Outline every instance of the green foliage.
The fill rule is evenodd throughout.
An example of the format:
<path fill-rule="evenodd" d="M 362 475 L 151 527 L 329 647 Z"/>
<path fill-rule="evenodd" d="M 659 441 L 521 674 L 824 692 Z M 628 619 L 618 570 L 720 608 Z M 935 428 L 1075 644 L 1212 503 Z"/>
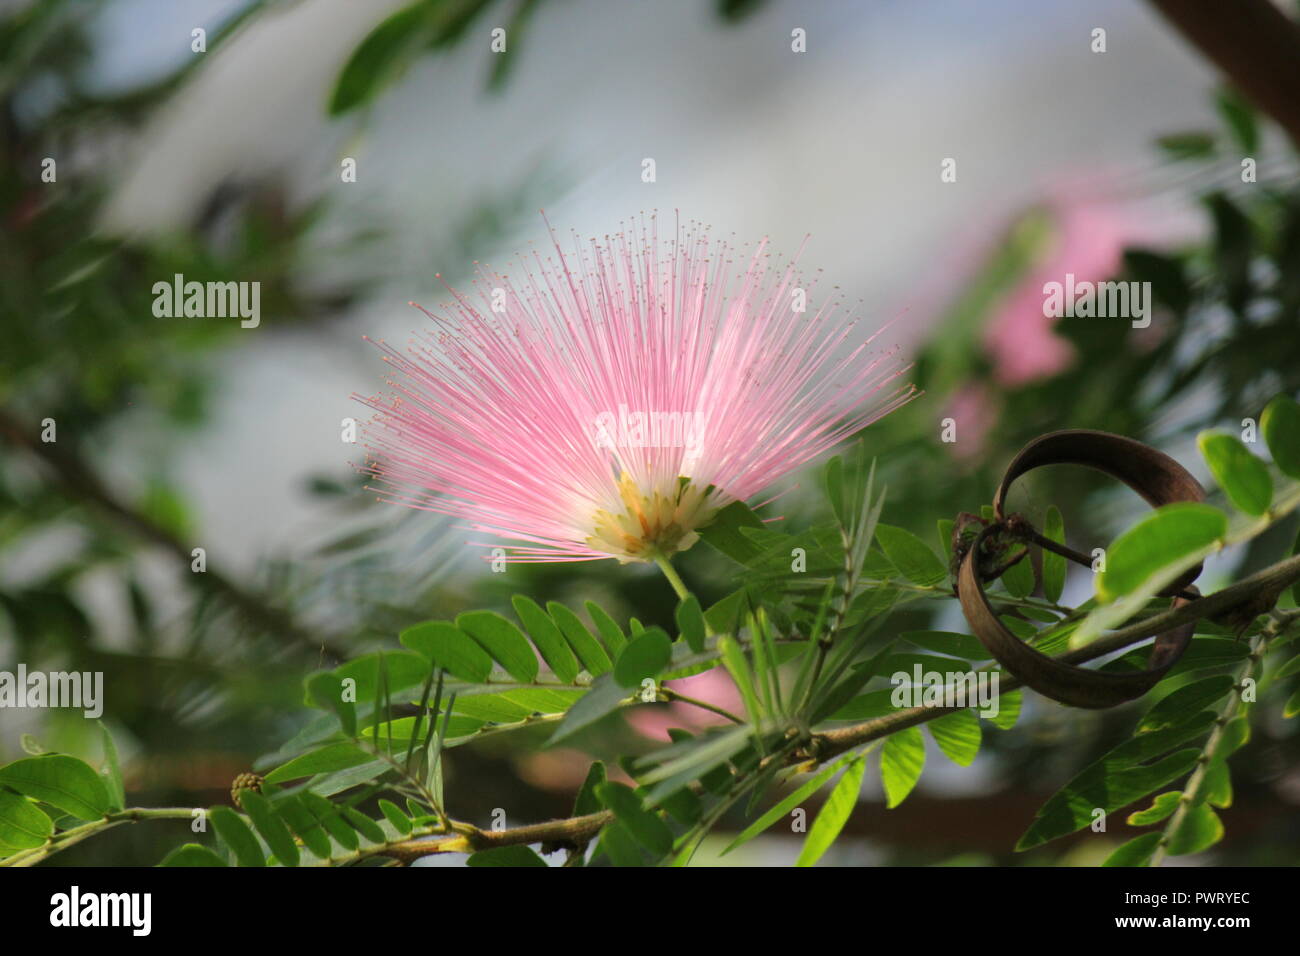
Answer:
<path fill-rule="evenodd" d="M 812 866 L 825 854 L 843 829 L 856 805 L 866 770 L 866 761 L 861 757 L 848 762 L 839 781 L 831 792 L 809 830 L 800 854 L 795 866 Z"/>
<path fill-rule="evenodd" d="M 1175 503 L 1159 508 L 1122 535 L 1107 549 L 1105 568 L 1097 577 L 1097 596 L 1104 601 L 1114 601 L 1123 596 L 1139 593 L 1149 596 L 1187 567 L 1204 557 L 1227 533 L 1227 518 L 1222 512 L 1208 505 L 1192 503 Z"/>
<path fill-rule="evenodd" d="M 1250 515 L 1261 515 L 1267 510 L 1272 500 L 1273 491 L 1272 482 L 1266 468 L 1236 437 L 1220 432 L 1203 432 L 1198 437 L 1198 445 L 1216 480 L 1236 507 Z"/>
<path fill-rule="evenodd" d="M 1275 465 L 1290 478 L 1300 480 L 1300 405 L 1286 395 L 1278 395 L 1273 398 L 1264 409 L 1260 419 L 1260 429 L 1267 444 Z"/>
<path fill-rule="evenodd" d="M 33 800 L 41 801 L 80 819 L 90 821 L 104 816 L 110 808 L 110 799 L 103 779 L 86 763 L 73 757 L 60 754 L 49 754 L 19 760 L 0 768 L 0 787 L 6 787 Z"/>
<path fill-rule="evenodd" d="M 1066 561 L 1064 557 L 1044 548 L 1042 554 L 1042 583 L 1044 595 L 1049 602 L 1055 603 L 1059 601 L 1064 589 L 1066 570 Z M 1064 522 L 1059 508 L 1053 505 L 1048 508 L 1044 522 L 1043 533 L 1045 537 L 1059 544 L 1065 545 Z"/>
<path fill-rule="evenodd" d="M 442 788 L 448 752 L 472 744 L 498 765 L 532 743 L 618 755 L 635 786 L 612 781 L 597 759 L 574 800 L 574 816 L 613 821 L 563 846 L 570 865 L 684 863 L 719 822 L 746 824 L 728 849 L 743 845 L 828 789 L 798 862 L 815 864 L 844 832 L 878 748 L 881 785 L 891 808 L 910 795 L 924 768 L 927 732 L 947 759 L 966 767 L 993 750 L 1012 787 L 1035 782 L 1058 733 L 987 734 L 972 708 L 938 709 L 900 730 L 891 678 L 898 669 L 964 674 L 990 658 L 982 642 L 956 629 L 948 574 L 954 511 L 976 508 L 994 485 L 989 469 L 1031 436 L 1067 421 L 1169 442 L 1260 409 L 1267 389 L 1300 390 L 1300 201 L 1285 185 L 1204 196 L 1211 242 L 1178 250 L 1126 249 L 1122 277 L 1150 282 L 1158 308 L 1152 336 L 1139 347 L 1126 328 L 1065 319 L 1056 328 L 1076 363 L 1048 380 L 1012 389 L 994 386 L 979 322 L 1036 267 L 1055 238 L 1050 215 L 1034 209 L 1013 225 L 917 360 L 918 383 L 945 402 L 957 386 L 985 387 L 999 409 L 980 458 L 955 467 L 948 450 L 929 440 L 935 406 L 918 403 L 872 427 L 882 471 L 857 448 L 825 466 L 821 511 L 782 520 L 735 501 L 717 516 L 681 569 L 700 590 L 675 602 L 626 569 L 586 567 L 582 579 L 548 568 L 510 570 L 509 591 L 439 589 L 392 557 L 391 539 L 374 526 L 340 528 L 320 553 L 371 569 L 363 581 L 403 577 L 406 590 L 367 591 L 341 578 L 275 559 L 247 585 L 224 573 L 183 575 L 195 599 L 183 653 L 162 652 L 161 601 L 136 568 L 143 543 L 186 556 L 197 516 L 165 448 L 145 448 L 143 470 L 120 490 L 95 475 L 97 451 L 132 433 L 171 437 L 201 425 L 222 383 L 213 372 L 233 338 L 223 329 L 158 321 L 144 293 L 154 275 L 257 278 L 280 328 L 334 315 L 359 289 L 308 296 L 292 265 L 315 246 L 321 206 L 286 214 L 283 198 L 236 189 L 209 226 L 159 244 L 102 237 L 102 180 L 79 172 L 63 196 L 31 212 L 30 158 L 88 145 L 69 135 L 89 118 L 124 139 L 191 67 L 154 88 L 108 99 L 79 85 L 81 38 L 44 13 L 0 20 L 0 48 L 68 93 L 44 120 L 0 90 L 15 120 L 2 135 L 6 218 L 0 396 L 19 433 L 48 414 L 59 421 L 64 482 L 30 480 L 52 461 L 7 443 L 0 468 L 5 558 L 32 538 L 73 525 L 81 541 L 58 567 L 0 583 L 0 620 L 24 659 L 59 654 L 115 676 L 113 726 L 130 734 L 125 754 L 169 748 L 178 725 L 196 752 L 261 746 L 292 710 L 285 677 L 319 666 L 304 682 L 308 713 L 286 743 L 256 763 L 264 784 L 208 811 L 209 835 L 162 856 L 161 866 L 349 865 L 388 859 L 391 848 L 428 840 L 478 866 L 546 866 L 528 846 L 491 846 L 449 815 Z M 1232 759 L 1248 742 L 1255 710 L 1236 689 L 1256 678 L 1270 714 L 1300 712 L 1296 659 L 1256 671 L 1263 654 L 1292 637 L 1294 610 L 1286 607 L 1231 626 L 1202 619 L 1198 637 L 1139 712 L 1119 711 L 1079 731 L 1132 732 L 1046 803 L 1020 845 L 1033 848 L 1150 799 L 1124 819 L 1130 827 L 1157 827 L 1122 843 L 1107 865 L 1141 865 L 1214 847 L 1224 833 L 1218 811 L 1233 802 Z M 1077 650 L 1111 626 L 1165 609 L 1154 593 L 1214 549 L 1242 546 L 1245 569 L 1270 565 L 1281 524 L 1300 502 L 1300 405 L 1279 394 L 1259 417 L 1272 468 L 1228 432 L 1203 432 L 1198 444 L 1232 512 L 1207 505 L 1171 506 L 1145 518 L 1111 544 L 1095 602 L 1063 608 L 1066 559 L 1044 551 L 1040 581 L 1028 559 L 1010 565 L 990 592 L 1008 629 L 1048 654 Z M 0 767 L 0 857 L 13 866 L 41 861 L 100 832 L 157 818 L 190 821 L 191 808 L 132 808 L 115 741 L 100 728 L 101 767 L 67 754 L 36 752 Z M 507 54 L 492 57 L 488 89 L 499 89 L 519 60 L 538 2 L 416 0 L 374 26 L 348 58 L 323 104 L 331 117 L 367 109 L 420 57 L 447 49 L 497 12 L 511 39 Z M 673 733 L 667 746 L 631 739 L 622 715 L 641 707 L 702 717 L 675 682 L 711 669 L 729 677 L 744 705 L 739 724 Z M 1264 140 L 1255 112 L 1230 88 L 1216 98 L 1225 131 L 1174 135 L 1159 143 L 1171 158 L 1205 165 L 1254 153 Z M 1087 476 L 1035 493 L 1026 506 L 1051 541 L 1110 532 Z M 127 648 L 106 638 L 82 592 L 92 574 L 110 570 L 133 627 Z M 992 728 L 1016 728 L 1024 693 L 1002 693 Z M 1113 674 L 1147 667 L 1148 647 L 1127 649 L 1101 667 Z M 739 21 L 757 2 L 715 3 L 720 18 Z M 321 476 L 316 491 L 353 498 L 349 484 Z M 215 45 L 262 5 L 253 2 L 211 38 Z M 868 728 L 840 753 L 830 734 Z M 884 480 L 895 488 L 884 524 Z M 1061 767 L 1080 752 L 1061 743 Z M 453 804 L 473 806 L 470 784 Z"/>
<path fill-rule="evenodd" d="M 891 809 L 902 803 L 918 781 L 925 764 L 925 748 L 923 736 L 919 728 L 909 727 L 890 736 L 886 741 L 881 752 L 881 776 L 886 798 L 886 807 Z"/>
<path fill-rule="evenodd" d="M 884 524 L 876 524 L 877 539 L 891 562 L 908 581 L 924 587 L 935 586 L 947 578 L 947 567 L 922 540 L 904 529 Z"/>

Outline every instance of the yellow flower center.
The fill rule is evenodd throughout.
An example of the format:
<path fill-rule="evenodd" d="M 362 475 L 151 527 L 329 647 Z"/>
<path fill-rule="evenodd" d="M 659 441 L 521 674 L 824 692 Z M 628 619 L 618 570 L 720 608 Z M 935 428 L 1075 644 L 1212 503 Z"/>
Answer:
<path fill-rule="evenodd" d="M 620 476 L 618 488 L 625 509 L 616 513 L 600 509 L 594 516 L 594 532 L 586 541 L 592 548 L 611 554 L 624 564 L 633 561 L 652 561 L 690 548 L 698 538 L 696 531 L 712 519 L 717 509 L 710 501 L 713 488 L 701 488 L 685 477 L 678 477 L 673 486 L 645 492 L 625 473 Z"/>

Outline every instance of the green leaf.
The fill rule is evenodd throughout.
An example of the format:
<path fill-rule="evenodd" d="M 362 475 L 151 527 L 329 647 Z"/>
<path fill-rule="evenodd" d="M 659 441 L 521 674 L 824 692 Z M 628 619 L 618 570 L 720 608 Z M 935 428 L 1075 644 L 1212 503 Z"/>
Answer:
<path fill-rule="evenodd" d="M 999 710 L 996 715 L 987 719 L 1000 729 L 1007 730 L 1013 728 L 1018 721 L 1023 701 L 1023 693 L 1020 689 L 1011 692 L 999 694 L 997 701 Z"/>
<path fill-rule="evenodd" d="M 1233 801 L 1233 792 L 1230 773 L 1225 761 L 1221 759 L 1217 759 L 1208 766 L 1205 773 L 1201 790 L 1201 797 L 1212 806 L 1225 809 L 1231 806 Z"/>
<path fill-rule="evenodd" d="M 1159 137 L 1156 141 L 1157 146 L 1175 160 L 1183 160 L 1205 158 L 1213 155 L 1215 148 L 1215 139 L 1213 135 L 1205 132 L 1186 132 Z"/>
<path fill-rule="evenodd" d="M 304 791 L 299 796 L 305 808 L 314 816 L 321 826 L 326 831 L 342 846 L 349 851 L 356 851 L 359 847 L 359 841 L 356 833 L 343 819 L 337 807 L 325 798 L 309 791 Z"/>
<path fill-rule="evenodd" d="M 1239 662 L 1249 656 L 1249 647 L 1246 643 L 1230 639 L 1197 635 L 1179 660 L 1169 672 L 1166 679 L 1182 676 L 1204 670 L 1218 668 Z M 1142 670 L 1146 668 L 1150 651 L 1146 648 L 1137 648 L 1102 666 L 1099 670 L 1111 672 Z"/>
<path fill-rule="evenodd" d="M 1059 602 L 1064 588 L 1067 567 L 1065 557 L 1043 548 L 1042 555 L 1042 578 L 1044 594 L 1047 600 L 1053 603 Z M 1059 544 L 1065 545 L 1065 537 L 1063 520 L 1060 510 L 1054 505 L 1050 505 L 1046 513 L 1043 532 L 1045 537 Z"/>
<path fill-rule="evenodd" d="M 616 682 L 613 674 L 604 674 L 593 681 L 589 691 L 569 709 L 553 735 L 548 739 L 547 746 L 553 746 L 592 724 L 616 710 L 630 696 L 627 690 Z"/>
<path fill-rule="evenodd" d="M 1252 296 L 1251 267 L 1255 243 L 1252 224 L 1248 216 L 1225 193 L 1217 192 L 1205 197 L 1214 225 L 1213 261 L 1214 271 L 1224 287 L 1226 301 L 1235 313 L 1242 316 Z"/>
<path fill-rule="evenodd" d="M 575 799 L 573 816 L 583 816 L 598 812 L 602 806 L 596 791 L 597 787 L 606 782 L 606 770 L 603 761 L 594 761 L 589 769 L 588 773 Z"/>
<path fill-rule="evenodd" d="M 658 806 L 668 813 L 675 821 L 689 827 L 699 823 L 703 815 L 703 804 L 700 798 L 691 790 L 683 788 L 659 799 Z"/>
<path fill-rule="evenodd" d="M 1216 96 L 1216 105 L 1220 114 L 1232 132 L 1234 140 L 1244 155 L 1249 156 L 1254 154 L 1259 144 L 1258 128 L 1255 113 L 1250 105 L 1234 87 L 1223 87 Z"/>
<path fill-rule="evenodd" d="M 536 680 L 539 670 L 538 658 L 532 647 L 519 629 L 505 617 L 492 611 L 470 611 L 458 615 L 455 621 L 456 626 L 470 635 L 515 679 L 523 683 L 531 683 Z"/>
<path fill-rule="evenodd" d="M 1133 813 L 1128 816 L 1126 822 L 1131 826 L 1146 826 L 1158 823 L 1169 817 L 1176 809 L 1182 797 L 1182 790 L 1174 790 L 1161 793 L 1155 797 L 1150 807 Z"/>
<path fill-rule="evenodd" d="M 390 824 L 403 836 L 409 835 L 413 828 L 412 820 L 395 804 L 388 800 L 381 798 L 378 802 L 379 808 Z"/>
<path fill-rule="evenodd" d="M 938 653 L 973 661 L 988 660 L 992 655 L 976 637 L 956 632 L 934 631 L 906 631 L 899 636 L 917 646 Z"/>
<path fill-rule="evenodd" d="M 1011 566 L 1002 574 L 1000 579 L 1009 594 L 1016 598 L 1025 598 L 1033 591 L 1035 583 L 1033 570 L 1027 550 L 1022 548 L 1026 552 L 1024 557 Z"/>
<path fill-rule="evenodd" d="M 111 734 L 102 721 L 98 721 L 101 733 L 101 741 L 105 764 L 103 772 L 108 793 L 110 810 L 122 810 L 125 805 L 124 783 L 117 749 Z"/>
<path fill-rule="evenodd" d="M 18 849 L 29 849 L 42 846 L 53 832 L 53 821 L 33 803 L 23 796 L 0 788 L 0 846 Z"/>
<path fill-rule="evenodd" d="M 430 661 L 420 653 L 392 650 L 367 654 L 353 659 L 334 669 L 333 673 L 344 683 L 351 678 L 355 683 L 355 698 L 357 702 L 375 700 L 383 685 L 389 694 L 423 684 L 430 673 Z"/>
<path fill-rule="evenodd" d="M 762 833 L 779 820 L 784 818 L 809 797 L 816 792 L 850 760 L 862 761 L 861 757 L 851 753 L 843 756 L 823 768 L 789 795 L 767 811 L 757 820 L 749 826 L 719 854 L 725 855 Z"/>
<path fill-rule="evenodd" d="M 363 836 L 372 843 L 379 844 L 387 842 L 387 838 L 381 827 L 374 820 L 352 807 L 343 805 L 340 810 L 345 820 Z"/>
<path fill-rule="evenodd" d="M 213 806 L 208 811 L 208 818 L 218 834 L 235 856 L 239 867 L 262 867 L 266 865 L 264 853 L 255 836 L 239 815 L 226 806 Z"/>
<path fill-rule="evenodd" d="M 676 625 L 679 633 L 693 652 L 702 653 L 705 646 L 706 628 L 704 615 L 697 597 L 692 594 L 678 604 L 675 614 Z"/>
<path fill-rule="evenodd" d="M 1300 672 L 1300 654 L 1297 654 L 1281 667 L 1276 672 L 1273 676 L 1273 680 L 1279 680 L 1293 675 Z"/>
<path fill-rule="evenodd" d="M 631 788 L 619 783 L 607 782 L 596 786 L 596 793 L 606 807 L 612 811 L 617 819 L 639 843 L 658 857 L 666 856 L 672 849 L 672 832 L 660 817 L 642 806 L 640 799 Z"/>
<path fill-rule="evenodd" d="M 952 555 L 952 542 L 951 537 L 955 522 L 951 519 L 939 519 L 937 523 L 937 529 L 942 549 L 945 557 L 950 560 Z"/>
<path fill-rule="evenodd" d="M 345 733 L 349 736 L 355 736 L 357 727 L 355 702 L 344 699 L 344 688 L 341 680 L 335 673 L 327 671 L 309 676 L 305 682 L 308 700 L 325 710 L 336 714 Z"/>
<path fill-rule="evenodd" d="M 300 857 L 299 852 L 291 834 L 268 799 L 256 791 L 245 789 L 240 791 L 240 801 L 245 812 L 281 864 L 288 867 L 294 867 L 298 865 Z"/>
<path fill-rule="evenodd" d="M 1217 750 L 1218 757 L 1225 759 L 1238 750 L 1249 741 L 1251 734 L 1251 728 L 1249 718 L 1244 715 L 1231 720 L 1224 728 Z"/>
<path fill-rule="evenodd" d="M 971 709 L 954 710 L 929 722 L 928 727 L 937 744 L 945 755 L 955 763 L 961 766 L 969 766 L 974 760 L 981 746 L 982 734 L 978 718 Z"/>
<path fill-rule="evenodd" d="M 1227 518 L 1222 511 L 1201 503 L 1178 502 L 1160 507 L 1118 537 L 1107 551 L 1105 569 L 1097 575 L 1096 589 L 1099 599 L 1108 602 L 1148 587 L 1151 579 L 1161 570 L 1186 561 L 1195 562 L 1194 558 L 1208 552 L 1227 532 Z"/>
<path fill-rule="evenodd" d="M 26 796 L 45 802 L 82 820 L 95 820 L 101 818 L 109 811 L 111 803 L 105 781 L 90 765 L 76 758 L 60 753 L 20 759 L 0 768 L 0 785 L 6 786 Z"/>
<path fill-rule="evenodd" d="M 616 661 L 613 674 L 617 683 L 626 688 L 638 688 L 644 679 L 657 677 L 670 663 L 672 655 L 672 641 L 665 632 L 656 627 L 647 630 L 627 644 Z"/>
<path fill-rule="evenodd" d="M 603 642 L 612 659 L 616 659 L 627 644 L 628 639 L 614 619 L 593 601 L 586 601 L 585 606 L 594 623 Z"/>
<path fill-rule="evenodd" d="M 1222 839 L 1224 832 L 1223 824 L 1214 809 L 1203 803 L 1198 803 L 1188 808 L 1174 832 L 1169 837 L 1168 851 L 1170 855 L 1181 855 L 1202 852 Z"/>
<path fill-rule="evenodd" d="M 302 840 L 304 845 L 321 860 L 328 860 L 332 855 L 332 848 L 327 834 L 316 817 L 297 794 L 280 796 L 276 801 L 275 805 L 282 818 Z"/>
<path fill-rule="evenodd" d="M 482 710 L 484 702 L 502 700 L 506 694 L 458 697 L 454 706 L 458 712 L 446 718 L 446 740 L 450 741 L 469 736 L 480 730 L 488 720 L 510 723 L 525 719 L 533 711 L 520 707 L 511 709 L 511 716 L 502 718 L 494 717 L 487 718 L 471 717 L 459 712 L 463 708 Z M 395 746 L 405 747 L 414 734 L 418 743 L 423 743 L 430 729 L 430 714 L 421 718 L 406 717 L 391 721 L 382 721 L 377 727 L 365 727 L 362 732 L 362 737 L 374 742 L 382 748 L 386 748 L 390 736 Z M 443 720 L 438 718 L 438 729 L 442 728 Z"/>
<path fill-rule="evenodd" d="M 911 791 L 921 775 L 925 762 L 924 737 L 918 727 L 908 727 L 891 735 L 882 747 L 881 762 L 882 782 L 886 797 L 886 808 L 891 809 L 899 805 Z"/>
<path fill-rule="evenodd" d="M 226 862 L 216 853 L 208 847 L 195 843 L 188 843 L 174 849 L 157 865 L 161 867 L 227 867 Z"/>
<path fill-rule="evenodd" d="M 763 528 L 763 523 L 745 503 L 736 500 L 720 510 L 710 524 L 699 531 L 700 537 L 712 547 L 741 564 L 747 564 L 762 552 L 759 546 L 741 532 L 740 528 Z"/>
<path fill-rule="evenodd" d="M 722 598 L 705 611 L 706 623 L 715 631 L 721 633 L 729 632 L 738 627 L 751 602 L 747 587 L 742 587 Z"/>
<path fill-rule="evenodd" d="M 1136 733 L 1142 733 L 1160 730 L 1175 726 L 1191 715 L 1206 709 L 1230 692 L 1234 685 L 1234 678 L 1228 675 L 1218 675 L 1199 680 L 1181 687 L 1164 697 L 1149 710 L 1137 727 Z"/>
<path fill-rule="evenodd" d="M 1284 718 L 1289 719 L 1300 713 L 1300 688 L 1285 702 L 1283 709 L 1283 714 Z"/>
<path fill-rule="evenodd" d="M 472 867 L 538 867 L 547 868 L 547 864 L 541 856 L 527 846 L 503 846 L 473 853 L 466 859 L 466 865 Z"/>
<path fill-rule="evenodd" d="M 516 595 L 511 599 L 514 609 L 547 664 L 558 679 L 565 683 L 573 683 L 580 669 L 578 661 L 556 624 L 535 601 L 523 595 Z"/>
<path fill-rule="evenodd" d="M 1273 492 L 1272 480 L 1264 463 L 1253 455 L 1237 437 L 1222 432 L 1204 431 L 1197 436 L 1198 446 L 1217 482 L 1237 509 L 1252 515 L 1262 515 L 1271 504 Z"/>
<path fill-rule="evenodd" d="M 381 90 L 397 76 L 400 67 L 420 44 L 428 5 L 424 0 L 418 1 L 394 13 L 375 27 L 355 49 L 337 78 L 329 100 L 328 111 L 330 116 L 339 116 L 374 99 Z"/>
<path fill-rule="evenodd" d="M 856 807 L 866 769 L 866 760 L 858 757 L 848 765 L 812 824 L 795 865 L 799 867 L 812 867 L 829 849 L 839 835 Z"/>
<path fill-rule="evenodd" d="M 945 581 L 948 575 L 946 566 L 920 538 L 905 529 L 881 523 L 876 524 L 876 538 L 893 564 L 908 581 L 921 586 L 933 586 Z"/>
<path fill-rule="evenodd" d="M 399 638 L 403 645 L 419 653 L 457 679 L 473 683 L 482 683 L 487 681 L 492 669 L 492 659 L 478 642 L 449 622 L 443 621 L 429 621 L 407 628 L 400 633 Z"/>
<path fill-rule="evenodd" d="M 1275 463 L 1279 470 L 1293 479 L 1300 479 L 1300 406 L 1287 395 L 1278 395 L 1271 400 L 1262 413 L 1260 421 L 1260 429 Z"/>
<path fill-rule="evenodd" d="M 1103 867 L 1140 867 L 1148 865 L 1151 857 L 1163 836 L 1160 831 L 1143 834 L 1125 843 L 1115 850 L 1103 863 Z"/>
<path fill-rule="evenodd" d="M 496 91 L 503 87 L 518 58 L 521 41 L 525 36 L 533 14 L 541 0 L 519 0 L 513 15 L 505 29 L 509 38 L 508 46 L 499 54 L 494 56 L 488 83 L 489 90 Z"/>
<path fill-rule="evenodd" d="M 751 718 L 755 719 L 763 713 L 756 694 L 751 672 L 743 651 L 738 643 L 728 635 L 718 639 L 717 646 L 724 664 L 736 685 L 744 701 L 747 712 Z"/>
<path fill-rule="evenodd" d="M 604 649 L 572 610 L 557 602 L 552 601 L 547 603 L 547 611 L 558 626 L 573 651 L 584 667 L 593 678 L 612 670 L 612 661 Z"/>
<path fill-rule="evenodd" d="M 316 750 L 295 757 L 266 775 L 267 782 L 276 783 L 322 773 L 328 773 L 361 765 L 374 760 L 375 756 L 352 743 L 347 741 L 329 744 Z"/>
<path fill-rule="evenodd" d="M 646 796 L 647 802 L 657 805 L 659 801 L 696 780 L 715 793 L 727 790 L 732 783 L 727 763 L 753 747 L 753 729 L 746 726 L 730 726 L 725 729 L 714 730 L 691 741 L 690 735 L 670 746 L 656 752 L 643 759 L 659 765 L 637 777 L 645 785 L 656 784 Z"/>
<path fill-rule="evenodd" d="M 860 721 L 882 716 L 899 710 L 892 701 L 895 689 L 883 689 L 865 693 L 853 698 L 833 712 L 830 719 L 841 721 Z"/>
<path fill-rule="evenodd" d="M 1040 808 L 1034 821 L 1018 843 L 1017 850 L 1029 849 L 1070 833 L 1090 824 L 1097 807 L 1111 814 L 1186 775 L 1199 762 L 1200 750 L 1195 748 L 1183 749 L 1157 760 L 1151 760 L 1184 743 L 1207 733 L 1215 720 L 1215 714 L 1203 711 L 1177 727 L 1141 734 L 1121 744 L 1080 772 Z"/>
<path fill-rule="evenodd" d="M 598 851 L 604 852 L 616 867 L 639 867 L 645 865 L 645 858 L 640 846 L 624 826 L 617 820 L 603 827 Z"/>

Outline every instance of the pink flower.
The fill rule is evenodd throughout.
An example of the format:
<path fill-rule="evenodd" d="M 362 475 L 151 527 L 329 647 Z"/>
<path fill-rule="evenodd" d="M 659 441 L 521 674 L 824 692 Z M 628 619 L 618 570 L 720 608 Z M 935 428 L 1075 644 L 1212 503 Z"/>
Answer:
<path fill-rule="evenodd" d="M 396 394 L 363 400 L 378 412 L 369 429 L 367 470 L 389 501 L 464 518 L 474 530 L 522 542 L 516 552 L 524 560 L 654 560 L 688 548 L 721 506 L 754 495 L 910 398 L 913 388 L 894 384 L 904 371 L 890 351 L 871 357 L 868 341 L 852 345 L 853 322 L 835 322 L 835 306 L 801 310 L 805 294 L 793 265 L 772 269 L 765 239 L 754 249 L 744 273 L 732 279 L 732 251 L 697 227 L 678 229 L 664 247 L 653 216 L 630 231 L 573 248 L 523 263 L 519 285 L 480 266 L 474 299 L 450 289 L 454 301 L 437 313 L 426 312 L 439 326 L 403 352 L 383 344 Z"/>
<path fill-rule="evenodd" d="M 1076 185 L 1057 185 L 1047 203 L 1053 230 L 1050 248 L 1008 296 L 985 330 L 985 346 L 994 363 L 996 380 L 1002 385 L 1013 387 L 1056 375 L 1074 362 L 1074 348 L 1054 332 L 1055 318 L 1045 314 L 1045 283 L 1064 283 L 1071 274 L 1075 283 L 1109 281 L 1121 271 L 1125 246 L 1146 243 L 1160 244 L 1187 233 L 1186 222 L 1149 203 L 1143 204 L 1093 198 Z"/>
<path fill-rule="evenodd" d="M 951 451 L 954 457 L 963 461 L 971 461 L 978 457 L 984 446 L 985 439 L 997 420 L 997 402 L 986 385 L 976 382 L 960 386 L 953 395 L 945 411 L 945 415 L 952 418 L 956 426 L 955 442 L 951 444 Z"/>

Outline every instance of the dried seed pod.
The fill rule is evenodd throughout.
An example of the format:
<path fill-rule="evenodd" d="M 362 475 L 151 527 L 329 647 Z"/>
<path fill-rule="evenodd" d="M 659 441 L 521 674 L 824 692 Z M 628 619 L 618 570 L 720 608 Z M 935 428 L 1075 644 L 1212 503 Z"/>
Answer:
<path fill-rule="evenodd" d="M 1195 478 L 1173 459 L 1139 441 L 1090 429 L 1053 432 L 1030 442 L 1010 463 L 993 499 L 995 521 L 980 531 L 963 558 L 956 585 L 963 612 L 974 634 L 1007 671 L 1041 694 L 1068 705 L 1096 709 L 1110 707 L 1142 696 L 1164 676 L 1186 649 L 1195 628 L 1194 622 L 1157 636 L 1145 671 L 1129 673 L 1111 673 L 1086 669 L 1051 658 L 1024 643 L 1002 624 L 984 592 L 981 556 L 987 543 L 1000 533 L 1025 533 L 1027 524 L 1021 516 L 1006 516 L 1004 509 L 1007 493 L 1015 479 L 1036 467 L 1055 464 L 1074 464 L 1094 468 L 1122 481 L 1155 507 L 1177 501 L 1204 501 L 1205 492 Z M 1201 571 L 1199 563 L 1161 593 L 1174 594 L 1184 590 Z M 1187 598 L 1175 596 L 1175 606 L 1187 603 Z"/>

